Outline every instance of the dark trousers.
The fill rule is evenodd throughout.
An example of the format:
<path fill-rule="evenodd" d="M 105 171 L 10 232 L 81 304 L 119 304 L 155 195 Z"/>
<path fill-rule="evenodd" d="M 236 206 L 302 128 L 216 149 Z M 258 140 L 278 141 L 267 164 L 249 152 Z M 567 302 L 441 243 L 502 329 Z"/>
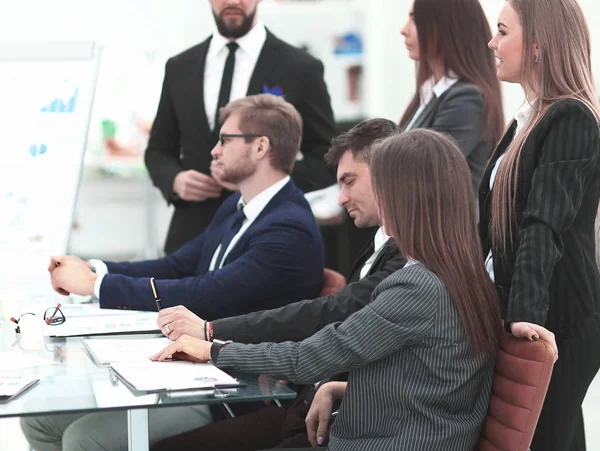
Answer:
<path fill-rule="evenodd" d="M 585 451 L 586 447 L 584 426 L 581 406 L 589 387 L 600 367 L 600 336 L 568 339 L 558 341 L 559 358 L 555 364 L 551 380 L 544 404 L 531 446 L 531 451 Z"/>
<path fill-rule="evenodd" d="M 269 406 L 248 414 L 215 422 L 206 426 L 169 438 L 165 439 L 151 447 L 151 451 L 168 451 L 172 450 L 183 451 L 253 451 L 266 449 L 297 448 L 311 448 L 306 432 L 305 419 L 309 407 L 304 398 L 310 387 L 302 387 L 294 403 L 286 407 Z"/>

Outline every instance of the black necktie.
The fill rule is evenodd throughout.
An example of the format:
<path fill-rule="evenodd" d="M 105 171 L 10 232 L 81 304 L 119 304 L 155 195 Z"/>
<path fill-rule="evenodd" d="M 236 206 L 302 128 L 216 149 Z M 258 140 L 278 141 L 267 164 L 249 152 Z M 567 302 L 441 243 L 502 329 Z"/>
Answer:
<path fill-rule="evenodd" d="M 235 53 L 239 46 L 236 42 L 229 42 L 227 46 L 229 53 L 226 60 L 224 68 L 215 116 L 215 121 L 214 130 L 217 135 L 220 129 L 218 120 L 219 118 L 219 113 L 220 109 L 229 103 L 230 96 L 231 92 L 233 75 L 235 63 Z"/>
<path fill-rule="evenodd" d="M 215 266 L 214 270 L 218 270 L 221 265 L 224 255 L 234 236 L 238 233 L 242 226 L 243 222 L 246 217 L 243 211 L 243 208 L 240 208 L 231 218 L 229 222 L 229 227 L 223 237 L 221 241 L 221 248 L 218 255 Z"/>

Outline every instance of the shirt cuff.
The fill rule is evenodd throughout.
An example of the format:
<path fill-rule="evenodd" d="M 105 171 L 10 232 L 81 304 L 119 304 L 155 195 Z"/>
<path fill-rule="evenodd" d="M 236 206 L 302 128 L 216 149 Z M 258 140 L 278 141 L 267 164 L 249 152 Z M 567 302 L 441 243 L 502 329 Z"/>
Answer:
<path fill-rule="evenodd" d="M 97 299 L 100 299 L 100 290 L 101 284 L 105 275 L 109 273 L 107 266 L 102 260 L 92 259 L 88 261 L 91 264 L 94 271 L 98 276 L 95 282 L 94 287 L 94 294 Z"/>

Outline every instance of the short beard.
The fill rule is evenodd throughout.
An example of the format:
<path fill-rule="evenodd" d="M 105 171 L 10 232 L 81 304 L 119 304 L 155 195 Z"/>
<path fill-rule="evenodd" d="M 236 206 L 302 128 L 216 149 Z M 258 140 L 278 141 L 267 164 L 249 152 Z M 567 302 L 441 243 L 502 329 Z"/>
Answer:
<path fill-rule="evenodd" d="M 237 39 L 245 35 L 251 30 L 256 12 L 256 8 L 246 16 L 242 10 L 238 10 L 243 14 L 243 19 L 241 24 L 236 26 L 228 26 L 223 16 L 228 8 L 226 8 L 217 16 L 213 10 L 213 15 L 219 32 L 223 37 Z"/>
<path fill-rule="evenodd" d="M 252 165 L 252 163 L 249 156 L 245 156 L 235 167 L 229 168 L 224 168 L 221 178 L 223 182 L 229 183 L 237 185 L 247 179 L 255 173 L 256 167 Z"/>

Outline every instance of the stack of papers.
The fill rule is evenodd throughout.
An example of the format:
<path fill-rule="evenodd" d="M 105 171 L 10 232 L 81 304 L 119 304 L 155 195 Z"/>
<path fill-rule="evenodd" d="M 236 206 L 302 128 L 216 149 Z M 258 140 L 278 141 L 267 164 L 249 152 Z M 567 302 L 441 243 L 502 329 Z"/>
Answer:
<path fill-rule="evenodd" d="M 111 364 L 111 367 L 119 377 L 136 390 L 146 392 L 154 392 L 178 390 L 190 390 L 224 388 L 233 388 L 239 386 L 239 382 L 234 378 L 210 363 L 197 363 L 178 360 L 178 361 L 126 363 L 119 363 Z"/>
<path fill-rule="evenodd" d="M 152 355 L 154 355 L 167 346 L 172 343 L 168 338 L 126 339 L 128 338 L 122 338 L 118 339 L 86 339 L 82 340 L 84 346 L 90 353 L 96 362 L 103 364 L 122 362 L 127 362 L 138 361 L 147 362 Z"/>
<path fill-rule="evenodd" d="M 7 401 L 11 398 L 16 396 L 36 384 L 40 380 L 35 378 L 7 377 L 0 376 L 0 401 Z"/>
<path fill-rule="evenodd" d="M 158 312 L 146 312 L 112 309 L 102 309 L 96 304 L 89 305 L 66 305 L 61 308 L 67 320 L 61 325 L 45 325 L 45 335 L 51 337 L 83 336 L 128 333 L 152 332 L 156 333 L 160 332 L 157 323 Z"/>

